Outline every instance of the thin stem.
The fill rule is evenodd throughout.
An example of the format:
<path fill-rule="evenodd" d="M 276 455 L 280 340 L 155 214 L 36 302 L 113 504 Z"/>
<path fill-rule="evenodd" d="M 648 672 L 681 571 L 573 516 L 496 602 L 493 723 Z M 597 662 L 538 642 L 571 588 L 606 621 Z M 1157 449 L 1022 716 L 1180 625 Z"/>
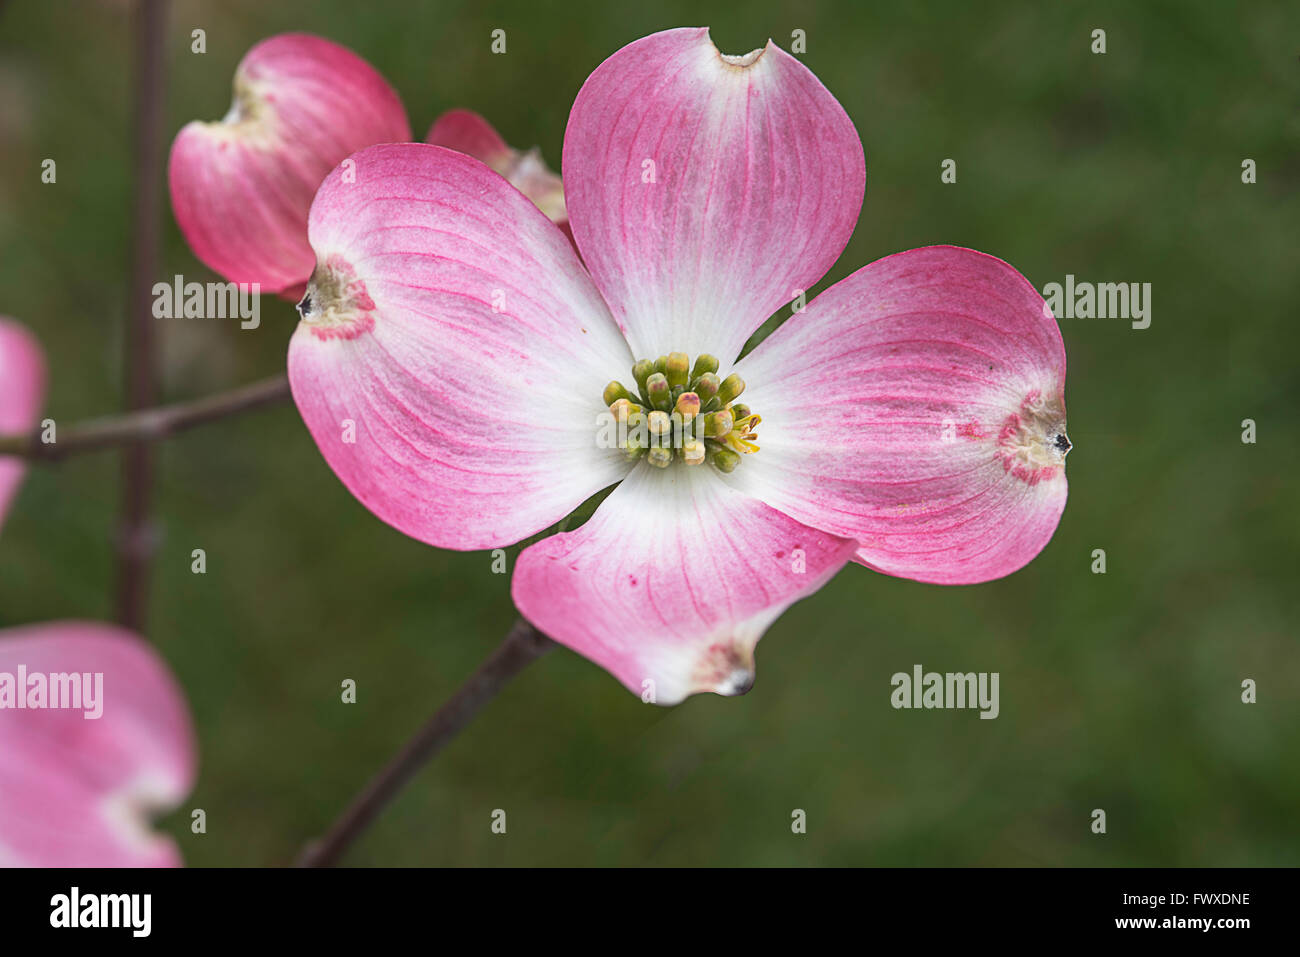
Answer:
<path fill-rule="evenodd" d="M 124 364 L 127 381 L 127 409 L 146 409 L 156 403 L 157 384 L 156 369 L 157 348 L 149 304 L 152 282 L 158 263 L 161 207 L 165 0 L 141 0 L 137 12 L 139 20 L 136 36 L 134 91 L 135 109 L 131 271 L 127 302 Z M 117 541 L 117 619 L 124 627 L 141 631 L 146 613 L 149 572 L 155 544 L 151 518 L 153 495 L 153 448 L 145 441 L 136 441 L 126 449 L 123 457 L 121 515 Z"/>
<path fill-rule="evenodd" d="M 496 650 L 460 688 L 407 743 L 399 753 L 368 784 L 322 838 L 307 845 L 296 862 L 299 867 L 325 867 L 334 865 L 353 843 L 420 768 L 443 749 L 511 679 L 556 644 L 521 618 L 513 626 Z"/>
<path fill-rule="evenodd" d="M 195 426 L 284 401 L 291 396 L 286 375 L 280 375 L 223 393 L 187 402 L 136 411 L 99 419 L 55 431 L 55 442 L 43 443 L 41 428 L 24 435 L 0 436 L 0 456 L 15 456 L 34 461 L 56 461 L 72 455 L 159 439 Z"/>

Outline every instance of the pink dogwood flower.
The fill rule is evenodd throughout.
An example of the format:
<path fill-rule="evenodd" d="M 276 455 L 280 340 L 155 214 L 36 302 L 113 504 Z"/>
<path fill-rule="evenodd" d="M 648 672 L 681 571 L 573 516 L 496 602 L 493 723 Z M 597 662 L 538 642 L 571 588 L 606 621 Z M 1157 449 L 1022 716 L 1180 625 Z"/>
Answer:
<path fill-rule="evenodd" d="M 96 623 L 65 621 L 0 630 L 0 866 L 43 867 L 132 867 L 177 866 L 182 862 L 175 841 L 151 829 L 150 814 L 175 808 L 192 789 L 195 775 L 194 736 L 186 703 L 167 667 L 142 640 L 118 628 Z"/>
<path fill-rule="evenodd" d="M 0 435 L 24 433 L 36 426 L 44 398 L 46 374 L 43 352 L 32 334 L 16 322 L 0 316 Z M 4 519 L 25 473 L 25 464 L 20 458 L 0 455 L 0 525 Z"/>
<path fill-rule="evenodd" d="M 874 262 L 819 295 L 742 360 L 742 345 L 766 318 L 816 283 L 845 249 L 866 189 L 864 157 L 856 129 L 837 101 L 801 63 L 772 44 L 742 56 L 720 55 L 704 29 L 677 29 L 638 39 L 602 63 L 582 86 L 568 121 L 561 167 L 570 223 L 581 259 L 555 224 L 482 163 L 446 149 L 420 144 L 375 146 L 354 155 L 355 183 L 331 172 L 312 205 L 308 234 L 317 258 L 287 359 L 294 400 L 325 459 L 350 491 L 383 521 L 424 542 L 453 549 L 498 548 L 545 530 L 597 491 L 615 486 L 585 525 L 532 544 L 519 555 L 512 583 L 514 603 L 540 630 L 599 664 L 644 699 L 670 705 L 695 692 L 742 693 L 753 683 L 755 643 L 781 612 L 854 561 L 890 575 L 948 584 L 986 581 L 1019 570 L 1049 541 L 1065 505 L 1065 356 L 1059 330 L 1032 285 L 1000 259 L 953 246 L 917 249 Z"/>

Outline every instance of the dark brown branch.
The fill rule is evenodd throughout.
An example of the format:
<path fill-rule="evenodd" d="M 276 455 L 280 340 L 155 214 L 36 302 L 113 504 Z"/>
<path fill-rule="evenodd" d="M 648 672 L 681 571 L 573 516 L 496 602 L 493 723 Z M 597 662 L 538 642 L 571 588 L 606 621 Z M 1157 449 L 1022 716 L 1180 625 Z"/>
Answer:
<path fill-rule="evenodd" d="M 56 461 L 72 455 L 160 439 L 198 425 L 287 400 L 291 396 L 287 376 L 281 375 L 213 396 L 177 404 L 141 410 L 104 418 L 65 428 L 56 427 L 54 443 L 43 443 L 41 428 L 24 435 L 0 436 L 0 456 L 16 456 L 35 461 Z"/>
<path fill-rule="evenodd" d="M 147 408 L 155 404 L 157 389 L 155 332 L 150 309 L 150 293 L 158 262 L 161 207 L 164 66 L 165 0 L 140 0 L 137 11 L 134 88 L 134 165 L 131 266 L 127 304 L 124 361 L 128 411 Z M 151 517 L 153 494 L 153 448 L 145 441 L 136 441 L 125 450 L 122 465 L 121 516 L 117 541 L 117 620 L 125 627 L 136 631 L 143 629 L 154 540 Z"/>
<path fill-rule="evenodd" d="M 419 769 L 446 746 L 511 679 L 556 644 L 525 621 L 519 619 L 495 651 L 461 687 L 407 743 L 385 768 L 378 773 L 322 838 L 307 845 L 296 863 L 303 867 L 333 866 L 359 836 Z"/>

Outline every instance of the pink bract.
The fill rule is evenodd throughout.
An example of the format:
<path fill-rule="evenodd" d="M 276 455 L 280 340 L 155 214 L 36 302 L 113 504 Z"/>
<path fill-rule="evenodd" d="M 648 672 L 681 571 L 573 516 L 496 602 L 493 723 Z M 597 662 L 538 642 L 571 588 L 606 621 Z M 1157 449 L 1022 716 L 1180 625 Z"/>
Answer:
<path fill-rule="evenodd" d="M 779 328 L 736 366 L 751 385 L 746 400 L 764 411 L 763 450 L 733 476 L 740 487 L 799 520 L 859 541 L 858 561 L 891 575 L 947 585 L 988 581 L 1017 571 L 1041 550 L 1053 534 L 1065 505 L 1065 352 L 1055 320 L 1043 312 L 1043 298 L 1009 265 L 991 256 L 958 247 L 927 247 L 890 256 L 868 265 L 825 291 Z"/>
<path fill-rule="evenodd" d="M 260 284 L 263 291 L 295 293 L 308 278 L 316 260 L 306 238 L 307 215 L 316 190 L 329 171 L 354 152 L 371 144 L 410 141 L 410 128 L 399 96 L 373 67 L 345 47 L 308 34 L 282 34 L 260 42 L 247 53 L 235 71 L 233 104 L 222 121 L 188 123 L 176 137 L 168 164 L 171 199 L 178 225 L 198 259 L 231 281 Z"/>
<path fill-rule="evenodd" d="M 552 222 L 486 167 L 449 150 L 425 145 L 377 146 L 355 154 L 356 183 L 332 172 L 315 197 L 308 228 L 317 263 L 288 356 L 294 398 L 326 461 L 366 507 L 401 531 L 440 547 L 469 549 L 505 546 L 548 528 L 591 494 L 623 479 L 585 525 L 527 547 L 518 559 L 511 593 L 522 613 L 547 634 L 598 663 L 647 700 L 669 705 L 694 692 L 739 693 L 753 682 L 753 648 L 767 626 L 792 602 L 817 590 L 852 558 L 888 574 L 942 583 L 986 581 L 1023 567 L 1048 541 L 1065 505 L 1064 353 L 1058 328 L 1030 284 L 1006 263 L 972 250 L 935 246 L 886 257 L 828 289 L 742 360 L 744 342 L 777 309 L 804 296 L 841 254 L 855 226 L 865 187 L 865 163 L 855 128 L 836 100 L 801 63 L 772 44 L 737 58 L 719 54 L 704 29 L 679 29 L 636 40 L 599 66 L 577 95 L 564 140 L 564 187 L 580 260 Z M 596 441 L 609 380 L 626 379 L 634 360 L 672 354 L 716 356 L 719 376 L 742 375 L 761 447 L 730 471 L 677 461 L 659 469 Z"/>
<path fill-rule="evenodd" d="M 99 623 L 67 621 L 0 630 L 0 748 L 0 865 L 47 867 L 143 867 L 180 865 L 182 858 L 174 841 L 152 830 L 148 814 L 175 808 L 192 789 L 195 775 L 194 736 L 186 703 L 167 667 L 145 643 L 130 633 Z M 102 674 L 98 717 L 86 717 L 85 701 L 75 708 L 17 708 L 3 697 L 5 674 L 16 679 L 22 668 L 30 684 L 33 676 Z"/>
<path fill-rule="evenodd" d="M 46 373 L 43 353 L 34 336 L 22 326 L 0 316 L 0 434 L 26 433 L 36 426 L 45 394 Z M 0 526 L 3 522 L 25 472 L 25 462 L 15 457 L 0 456 Z"/>

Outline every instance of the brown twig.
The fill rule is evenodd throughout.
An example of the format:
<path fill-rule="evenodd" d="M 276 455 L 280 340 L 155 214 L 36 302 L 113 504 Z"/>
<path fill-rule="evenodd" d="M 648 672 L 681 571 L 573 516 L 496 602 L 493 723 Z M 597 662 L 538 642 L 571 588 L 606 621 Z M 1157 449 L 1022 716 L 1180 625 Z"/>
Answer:
<path fill-rule="evenodd" d="M 334 864 L 408 781 L 425 763 L 442 750 L 511 679 L 556 644 L 521 618 L 513 626 L 496 650 L 460 688 L 407 743 L 399 753 L 375 776 L 347 809 L 334 823 L 324 837 L 307 845 L 296 863 L 302 867 L 326 867 Z"/>
<path fill-rule="evenodd" d="M 291 397 L 287 376 L 280 375 L 212 396 L 176 404 L 140 410 L 95 420 L 55 431 L 55 442 L 42 442 L 42 428 L 23 435 L 0 436 L 0 456 L 16 456 L 33 461 L 57 461 L 72 455 L 160 439 L 195 426 L 284 401 Z"/>

